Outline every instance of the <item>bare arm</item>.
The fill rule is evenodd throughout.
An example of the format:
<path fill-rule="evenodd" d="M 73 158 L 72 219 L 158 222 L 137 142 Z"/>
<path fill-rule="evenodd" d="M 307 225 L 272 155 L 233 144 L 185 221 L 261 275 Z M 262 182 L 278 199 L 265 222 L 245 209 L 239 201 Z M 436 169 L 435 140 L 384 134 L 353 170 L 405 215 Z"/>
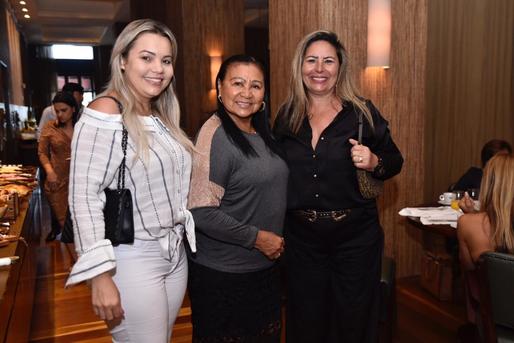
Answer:
<path fill-rule="evenodd" d="M 459 218 L 458 229 L 457 233 L 459 244 L 459 259 L 461 264 L 465 270 L 473 270 L 475 267 L 469 251 L 469 249 L 466 242 L 466 234 L 460 219 Z"/>
<path fill-rule="evenodd" d="M 475 264 L 478 260 L 481 254 L 488 251 L 493 251 L 494 247 L 490 238 L 490 225 L 485 213 L 475 213 L 473 214 L 466 214 L 460 217 L 458 221 L 458 227 L 457 231 L 459 243 L 459 256 L 461 263 L 466 270 L 471 270 L 475 269 Z"/>

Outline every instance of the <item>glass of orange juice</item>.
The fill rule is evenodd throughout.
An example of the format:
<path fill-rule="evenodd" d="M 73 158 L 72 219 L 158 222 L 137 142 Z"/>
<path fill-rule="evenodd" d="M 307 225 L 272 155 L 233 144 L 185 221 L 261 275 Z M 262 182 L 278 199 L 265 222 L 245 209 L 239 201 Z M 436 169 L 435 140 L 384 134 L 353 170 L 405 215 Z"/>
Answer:
<path fill-rule="evenodd" d="M 459 210 L 459 200 L 463 198 L 464 196 L 464 191 L 459 190 L 455 190 L 454 192 L 455 196 L 455 199 L 451 201 L 451 208 L 455 210 Z"/>

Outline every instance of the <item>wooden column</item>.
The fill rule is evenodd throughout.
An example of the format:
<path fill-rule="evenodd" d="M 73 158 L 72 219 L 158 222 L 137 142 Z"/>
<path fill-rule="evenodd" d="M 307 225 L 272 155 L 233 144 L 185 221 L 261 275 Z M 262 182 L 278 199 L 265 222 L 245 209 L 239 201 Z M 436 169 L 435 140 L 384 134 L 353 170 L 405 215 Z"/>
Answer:
<path fill-rule="evenodd" d="M 189 135 L 194 136 L 203 122 L 216 107 L 215 96 L 215 90 L 212 86 L 211 77 L 211 56 L 220 56 L 224 59 L 234 54 L 244 53 L 244 0 L 238 0 L 153 0 L 141 2 L 132 0 L 133 18 L 139 18 L 146 17 L 155 18 L 164 22 L 171 28 L 177 38 L 179 51 L 175 71 L 177 91 L 182 110 L 183 127 Z"/>
<path fill-rule="evenodd" d="M 424 171 L 423 156 L 424 149 L 423 145 L 425 106 L 424 102 L 426 73 L 425 68 L 427 32 L 427 0 L 392 0 L 392 25 L 391 68 L 387 70 L 366 67 L 367 27 L 367 1 L 357 0 L 324 0 L 320 1 L 300 0 L 282 0 L 269 2 L 270 36 L 270 70 L 271 76 L 272 110 L 276 112 L 280 103 L 284 100 L 287 92 L 291 61 L 298 41 L 306 34 L 317 29 L 327 29 L 336 32 L 348 51 L 353 65 L 352 73 L 355 83 L 359 85 L 363 96 L 371 99 L 389 122 L 393 137 L 403 154 L 406 161 L 400 175 L 386 183 L 385 191 L 379 200 L 380 216 L 386 239 L 385 254 L 394 258 L 398 266 L 397 277 L 419 273 L 419 264 L 421 252 L 421 233 L 396 214 L 401 208 L 418 204 L 423 200 Z"/>

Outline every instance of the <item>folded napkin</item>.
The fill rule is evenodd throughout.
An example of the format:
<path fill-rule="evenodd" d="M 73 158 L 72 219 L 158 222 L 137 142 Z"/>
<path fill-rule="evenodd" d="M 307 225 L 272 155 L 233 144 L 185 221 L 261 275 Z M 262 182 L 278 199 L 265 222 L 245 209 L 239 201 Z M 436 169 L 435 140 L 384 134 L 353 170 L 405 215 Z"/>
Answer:
<path fill-rule="evenodd" d="M 422 207 L 404 208 L 398 213 L 402 216 L 406 216 L 419 217 L 422 224 L 427 225 L 438 224 L 445 225 L 449 225 L 456 228 L 457 224 L 457 220 L 463 213 L 459 210 L 455 210 L 450 207 L 446 206 L 439 207 Z"/>

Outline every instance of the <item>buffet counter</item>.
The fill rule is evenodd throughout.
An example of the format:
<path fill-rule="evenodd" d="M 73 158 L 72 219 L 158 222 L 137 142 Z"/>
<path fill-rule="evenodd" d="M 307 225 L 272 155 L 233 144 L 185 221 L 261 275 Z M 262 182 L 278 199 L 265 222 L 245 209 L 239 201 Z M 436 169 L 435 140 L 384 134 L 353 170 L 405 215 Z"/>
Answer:
<path fill-rule="evenodd" d="M 0 266 L 0 342 L 27 342 L 29 338 L 32 311 L 35 291 L 36 271 L 36 255 L 40 234 L 40 221 L 41 197 L 39 187 L 33 185 L 30 192 L 20 196 L 17 200 L 18 207 L 16 218 L 0 219 L 0 230 L 4 231 L 7 236 L 0 235 L 0 259 L 8 257 L 19 257 L 12 265 Z M 7 237 L 8 242 L 2 241 L 1 237 Z M 36 172 L 34 168 L 32 177 L 36 178 Z"/>

